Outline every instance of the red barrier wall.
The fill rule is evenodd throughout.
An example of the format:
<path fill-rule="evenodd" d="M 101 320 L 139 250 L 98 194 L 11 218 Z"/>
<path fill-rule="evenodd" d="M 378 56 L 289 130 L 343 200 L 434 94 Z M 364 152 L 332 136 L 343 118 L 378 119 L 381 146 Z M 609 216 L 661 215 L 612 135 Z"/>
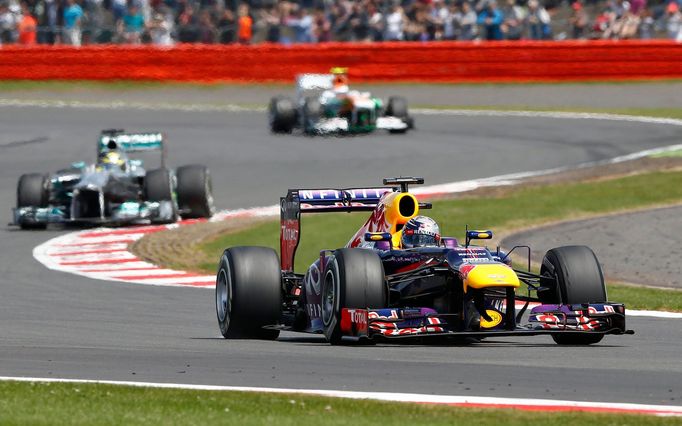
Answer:
<path fill-rule="evenodd" d="M 34 47 L 26 48 L 7 46 L 0 48 L 0 79 L 127 80 L 197 81 L 204 82 L 291 82 L 297 73 L 328 72 L 332 66 L 349 66 L 352 81 L 482 82 L 656 79 L 682 78 L 682 44 L 666 41 L 591 41 L 587 42 L 494 42 L 474 43 L 452 42 L 412 43 L 348 44 L 337 43 L 289 46 L 275 45 L 240 46 L 185 45 L 167 49 L 150 47 L 98 46 L 77 48 L 67 47 Z"/>

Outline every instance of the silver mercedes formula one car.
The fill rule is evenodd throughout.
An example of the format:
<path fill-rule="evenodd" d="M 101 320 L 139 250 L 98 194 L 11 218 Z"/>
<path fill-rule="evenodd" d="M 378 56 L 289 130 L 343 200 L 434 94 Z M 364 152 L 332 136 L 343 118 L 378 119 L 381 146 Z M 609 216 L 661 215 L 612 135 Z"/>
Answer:
<path fill-rule="evenodd" d="M 210 173 L 206 167 L 201 165 L 186 165 L 173 171 L 165 167 L 165 147 L 164 136 L 161 132 L 139 133 L 126 133 L 122 130 L 103 130 L 97 143 L 97 162 L 89 165 L 82 161 L 73 163 L 67 168 L 51 174 L 33 173 L 25 174 L 20 177 L 17 188 L 17 206 L 13 210 L 13 224 L 25 229 L 44 229 L 49 223 L 100 224 L 117 225 L 159 223 L 172 223 L 181 218 L 208 218 L 214 211 Z M 129 158 L 128 154 L 144 151 L 159 151 L 161 158 L 161 168 L 145 171 L 143 160 Z"/>

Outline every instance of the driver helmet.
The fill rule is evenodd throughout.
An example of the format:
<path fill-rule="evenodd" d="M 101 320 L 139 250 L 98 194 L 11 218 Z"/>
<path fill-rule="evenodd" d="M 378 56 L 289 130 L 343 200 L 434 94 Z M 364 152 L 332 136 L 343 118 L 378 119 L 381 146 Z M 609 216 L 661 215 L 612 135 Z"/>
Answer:
<path fill-rule="evenodd" d="M 99 166 L 106 170 L 118 170 L 125 171 L 126 167 L 126 161 L 122 154 L 116 151 L 108 151 L 100 156 L 98 163 L 98 167 Z"/>
<path fill-rule="evenodd" d="M 441 237 L 439 227 L 435 220 L 426 216 L 416 216 L 408 220 L 402 230 L 401 243 L 403 248 L 410 248 L 430 246 L 439 246 Z"/>
<path fill-rule="evenodd" d="M 347 93 L 349 90 L 348 81 L 347 68 L 342 68 L 338 67 L 336 68 L 332 68 L 331 72 L 333 76 L 332 84 L 333 82 L 333 88 L 336 93 Z"/>

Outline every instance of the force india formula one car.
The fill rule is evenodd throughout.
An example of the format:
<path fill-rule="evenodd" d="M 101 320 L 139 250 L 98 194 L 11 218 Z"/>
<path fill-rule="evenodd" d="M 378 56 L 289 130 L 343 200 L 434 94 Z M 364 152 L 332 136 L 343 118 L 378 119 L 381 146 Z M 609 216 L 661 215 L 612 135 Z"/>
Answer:
<path fill-rule="evenodd" d="M 441 237 L 439 246 L 399 248 L 402 226 L 430 205 L 421 203 L 408 191 L 408 185 L 424 183 L 421 178 L 392 178 L 383 180 L 387 188 L 290 190 L 281 201 L 281 262 L 273 249 L 261 247 L 234 247 L 226 249 L 220 261 L 216 284 L 217 317 L 222 335 L 226 338 L 276 339 L 282 330 L 324 334 L 331 344 L 339 344 L 344 336 L 362 339 L 456 338 L 481 338 L 495 336 L 551 335 L 556 343 L 582 345 L 597 343 L 607 334 L 632 334 L 625 326 L 625 305 L 607 301 L 601 268 L 592 250 L 584 246 L 566 246 L 549 250 L 543 260 L 540 275 L 512 268 L 509 253 L 470 244 L 471 240 L 492 238 L 492 231 L 467 231 L 464 246 L 452 238 Z M 294 272 L 294 257 L 300 238 L 300 217 L 301 213 L 350 212 L 371 211 L 370 217 L 344 247 L 336 250 L 322 250 L 304 275 Z M 530 313 L 523 317 L 532 302 Z"/>
<path fill-rule="evenodd" d="M 280 96 L 272 98 L 269 107 L 269 122 L 272 133 L 288 133 L 295 129 L 302 129 L 304 133 L 311 134 L 368 133 L 380 128 L 394 133 L 403 133 L 413 127 L 413 118 L 409 116 L 406 99 L 399 97 L 390 97 L 385 105 L 381 99 L 373 97 L 367 92 L 361 92 L 348 89 L 346 68 L 334 68 L 331 74 L 305 74 L 297 76 L 296 87 L 296 99 Z"/>
<path fill-rule="evenodd" d="M 162 133 L 125 133 L 121 130 L 104 130 L 97 144 L 98 160 L 97 164 L 87 165 L 83 162 L 73 163 L 70 168 L 48 175 L 37 173 L 25 174 L 20 177 L 17 189 L 17 207 L 13 210 L 14 224 L 24 229 L 44 228 L 50 223 L 108 224 L 119 225 L 141 223 L 173 223 L 181 216 L 187 218 L 210 217 L 214 210 L 209 170 L 201 165 L 189 165 L 178 168 L 175 173 L 165 168 L 165 143 Z M 145 171 L 141 159 L 128 159 L 127 154 L 142 151 L 159 151 L 161 155 L 161 168 Z"/>

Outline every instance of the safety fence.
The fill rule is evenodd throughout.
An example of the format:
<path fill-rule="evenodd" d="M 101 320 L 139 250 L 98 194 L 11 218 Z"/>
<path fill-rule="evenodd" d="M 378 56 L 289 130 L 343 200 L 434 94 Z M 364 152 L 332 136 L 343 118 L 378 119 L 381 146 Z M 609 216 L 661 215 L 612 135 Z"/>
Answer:
<path fill-rule="evenodd" d="M 682 78 L 682 44 L 667 41 L 584 41 L 580 42 L 482 42 L 384 43 L 364 44 L 332 43 L 313 45 L 289 45 L 266 44 L 254 46 L 228 45 L 182 45 L 170 48 L 139 46 L 36 47 L 26 48 L 7 46 L 0 48 L 0 79 L 57 80 L 140 80 L 218 82 L 292 82 L 296 74 L 324 72 L 335 66 L 349 67 L 351 81 L 400 82 L 493 82 L 618 80 Z"/>

